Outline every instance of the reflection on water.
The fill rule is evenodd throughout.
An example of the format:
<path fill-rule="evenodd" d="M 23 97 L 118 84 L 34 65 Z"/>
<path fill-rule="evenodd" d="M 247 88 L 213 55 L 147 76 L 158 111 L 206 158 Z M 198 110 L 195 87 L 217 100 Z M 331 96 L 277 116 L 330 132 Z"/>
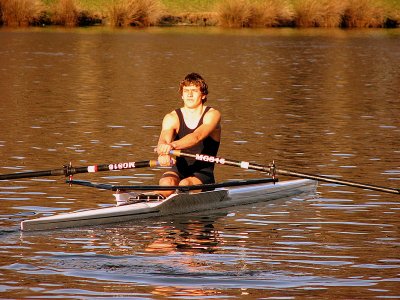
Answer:
<path fill-rule="evenodd" d="M 84 297 L 87 282 L 92 282 L 92 295 L 112 294 L 116 287 L 115 296 L 138 296 L 131 288 L 148 286 L 145 295 L 165 295 L 200 296 L 221 294 L 218 290 L 224 290 L 224 296 L 255 295 L 266 295 L 268 290 L 294 289 L 299 292 L 312 290 L 317 297 L 331 287 L 340 288 L 343 295 L 372 295 L 378 291 L 393 290 L 397 283 L 396 276 L 399 261 L 395 253 L 380 253 L 379 245 L 390 245 L 390 238 L 382 239 L 381 232 L 397 234 L 387 222 L 378 223 L 365 220 L 346 221 L 330 219 L 314 211 L 303 212 L 307 202 L 335 202 L 335 199 L 296 199 L 235 208 L 228 214 L 212 214 L 206 217 L 193 215 L 171 219 L 159 219 L 152 222 L 144 221 L 84 229 L 73 229 L 55 232 L 47 233 L 23 233 L 20 238 L 14 234 L 8 238 L 8 243 L 26 257 L 23 264 L 13 257 L 1 270 L 10 278 L 21 277 L 31 285 L 29 277 L 33 275 L 41 278 L 41 282 L 30 295 L 41 294 L 36 291 L 46 286 L 50 294 L 66 295 L 73 293 Z M 374 253 L 367 249 L 370 243 L 376 244 Z M 27 254 L 35 246 L 35 255 Z M 374 276 L 365 276 L 369 269 Z M 62 282 L 53 282 L 58 278 L 64 278 Z M 386 257 L 377 262 L 376 257 Z M 103 281 L 110 283 L 105 288 Z M 353 243 L 356 235 L 357 243 Z"/>
<path fill-rule="evenodd" d="M 220 155 L 228 158 L 268 163 L 274 159 L 279 167 L 320 174 L 385 186 L 398 187 L 400 178 L 400 145 L 398 116 L 400 112 L 399 30 L 236 30 L 178 28 L 116 31 L 92 28 L 88 29 L 58 30 L 50 29 L 0 30 L 0 173 L 6 173 L 57 168 L 71 161 L 74 166 L 152 159 L 163 115 L 181 104 L 176 85 L 186 73 L 196 71 L 203 74 L 210 86 L 209 104 L 222 111 L 224 132 Z M 0 293 L 7 298 L 92 298 L 97 297 L 174 298 L 328 298 L 353 299 L 398 298 L 399 250 L 399 203 L 398 196 L 324 183 L 318 186 L 319 197 L 302 197 L 230 209 L 226 211 L 168 219 L 145 220 L 106 226 L 24 234 L 19 233 L 19 222 L 24 219 L 82 209 L 108 206 L 114 202 L 109 192 L 64 184 L 64 178 L 53 177 L 0 182 Z M 164 169 L 149 169 L 79 175 L 79 179 L 118 184 L 154 184 Z M 259 177 L 258 172 L 219 166 L 216 171 L 218 180 Z"/>

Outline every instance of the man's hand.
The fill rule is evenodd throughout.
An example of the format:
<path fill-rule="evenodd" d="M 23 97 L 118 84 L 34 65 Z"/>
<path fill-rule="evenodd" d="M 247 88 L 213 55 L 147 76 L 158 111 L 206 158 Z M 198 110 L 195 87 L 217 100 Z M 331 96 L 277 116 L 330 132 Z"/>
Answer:
<path fill-rule="evenodd" d="M 157 147 L 157 152 L 159 156 L 162 155 L 169 155 L 170 151 L 174 149 L 171 144 L 159 144 Z"/>
<path fill-rule="evenodd" d="M 160 166 L 165 167 L 169 167 L 174 165 L 175 164 L 175 160 L 169 155 L 159 155 L 158 160 Z"/>

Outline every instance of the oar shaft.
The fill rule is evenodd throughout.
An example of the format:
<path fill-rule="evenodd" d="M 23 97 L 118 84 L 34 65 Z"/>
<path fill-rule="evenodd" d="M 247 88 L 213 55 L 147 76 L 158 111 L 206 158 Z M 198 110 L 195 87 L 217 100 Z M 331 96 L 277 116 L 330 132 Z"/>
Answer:
<path fill-rule="evenodd" d="M 310 179 L 322 181 L 332 183 L 345 185 L 355 187 L 366 189 L 379 191 L 384 192 L 398 194 L 400 194 L 400 189 L 398 189 L 373 185 L 360 183 L 352 181 L 343 180 L 331 178 L 330 177 L 310 174 L 295 172 L 287 170 L 277 169 L 275 170 L 276 174 L 291 176 Z"/>
<path fill-rule="evenodd" d="M 217 157 L 201 154 L 193 154 L 184 152 L 180 150 L 172 150 L 170 153 L 171 155 L 179 157 L 188 157 L 193 158 L 200 161 L 208 162 L 216 164 L 235 166 L 246 169 L 251 169 L 266 172 L 270 175 L 271 168 L 268 166 L 266 166 L 255 164 L 250 163 L 246 161 L 243 161 L 233 160 Z"/>
<path fill-rule="evenodd" d="M 105 164 L 88 166 L 84 167 L 80 167 L 64 166 L 63 168 L 50 170 L 40 171 L 25 172 L 8 174 L 4 174 L 0 175 L 0 180 L 16 179 L 25 178 L 37 177 L 58 176 L 65 175 L 63 176 L 68 176 L 80 173 L 91 173 L 103 171 L 121 170 L 137 168 L 152 167 L 157 166 L 158 162 L 155 160 L 147 160 L 149 161 L 128 162 Z"/>
<path fill-rule="evenodd" d="M 44 177 L 51 176 L 62 175 L 64 174 L 64 170 L 62 169 L 53 169 L 55 170 L 37 171 L 29 172 L 25 172 L 10 174 L 4 174 L 0 175 L 0 180 L 15 179 L 33 177 Z"/>
<path fill-rule="evenodd" d="M 373 190 L 390 193 L 396 194 L 400 194 L 400 189 L 392 188 L 360 183 L 351 181 L 347 181 L 333 178 L 325 176 L 315 175 L 291 171 L 281 169 L 277 169 L 274 165 L 270 166 L 265 166 L 251 163 L 244 161 L 231 160 L 223 158 L 199 154 L 193 154 L 184 152 L 180 150 L 172 150 L 169 154 L 180 157 L 188 157 L 193 158 L 200 161 L 204 161 L 212 163 L 219 164 L 234 166 L 240 167 L 240 168 L 257 170 L 265 172 L 271 175 L 277 174 L 310 179 L 339 184 L 356 187 Z"/>

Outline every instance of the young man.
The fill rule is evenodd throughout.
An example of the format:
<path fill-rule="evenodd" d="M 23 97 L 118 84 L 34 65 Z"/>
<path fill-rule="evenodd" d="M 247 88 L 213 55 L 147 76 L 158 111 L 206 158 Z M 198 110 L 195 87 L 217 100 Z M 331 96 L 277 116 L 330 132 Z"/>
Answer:
<path fill-rule="evenodd" d="M 170 166 L 171 161 L 170 150 L 184 150 L 191 153 L 208 154 L 206 155 L 216 156 L 219 146 L 221 137 L 220 112 L 217 110 L 205 105 L 208 93 L 208 86 L 202 77 L 196 73 L 191 73 L 186 76 L 184 80 L 180 82 L 180 86 L 179 90 L 183 101 L 183 107 L 175 110 L 167 114 L 164 118 L 162 124 L 162 130 L 159 139 L 157 149 L 159 163 L 163 166 Z M 197 161 L 191 158 L 184 158 L 178 157 L 174 166 L 161 177 L 160 181 L 160 185 L 191 185 L 211 183 L 215 182 L 213 171 L 214 171 L 214 164 L 205 162 Z M 161 194 L 166 197 L 174 191 L 162 191 Z"/>

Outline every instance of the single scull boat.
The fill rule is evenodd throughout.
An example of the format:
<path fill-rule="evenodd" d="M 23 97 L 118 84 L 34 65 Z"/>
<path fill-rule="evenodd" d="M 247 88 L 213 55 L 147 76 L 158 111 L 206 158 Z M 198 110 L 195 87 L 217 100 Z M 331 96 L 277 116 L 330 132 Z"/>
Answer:
<path fill-rule="evenodd" d="M 131 220 L 180 214 L 212 210 L 253 203 L 295 196 L 304 193 L 311 193 L 315 191 L 317 183 L 316 181 L 307 179 L 298 179 L 279 182 L 268 182 L 229 187 L 222 187 L 207 191 L 197 193 L 181 192 L 176 192 L 164 200 L 146 201 L 121 206 L 117 206 L 60 214 L 35 219 L 27 220 L 21 222 L 21 230 L 26 231 L 47 230 L 95 225 L 129 221 Z M 114 195 L 118 201 L 125 197 L 129 197 L 129 193 L 124 191 Z"/>

